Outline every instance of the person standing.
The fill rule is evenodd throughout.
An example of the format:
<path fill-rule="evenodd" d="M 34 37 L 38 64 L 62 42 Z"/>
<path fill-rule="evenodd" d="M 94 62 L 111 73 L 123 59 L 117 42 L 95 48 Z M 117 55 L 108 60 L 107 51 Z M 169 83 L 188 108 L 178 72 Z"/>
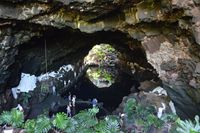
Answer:
<path fill-rule="evenodd" d="M 56 87 L 54 86 L 53 85 L 52 90 L 53 95 L 56 95 Z"/>
<path fill-rule="evenodd" d="M 19 103 L 16 108 L 17 109 L 22 112 L 24 112 L 23 108 Z"/>
<path fill-rule="evenodd" d="M 122 128 L 124 124 L 124 120 L 125 114 L 123 113 L 119 113 L 119 117 L 120 119 L 119 123 Z"/>
<path fill-rule="evenodd" d="M 63 84 L 64 82 L 64 88 L 66 88 L 67 84 L 68 83 L 64 80 Z"/>
<path fill-rule="evenodd" d="M 75 107 L 76 97 L 77 96 L 73 95 L 72 100 L 72 106 Z"/>
<path fill-rule="evenodd" d="M 68 97 L 68 101 L 70 108 L 72 105 L 71 101 L 72 102 L 71 94 L 70 91 Z"/>
<path fill-rule="evenodd" d="M 68 117 L 71 117 L 71 108 L 68 104 L 67 109 L 67 113 Z"/>
<path fill-rule="evenodd" d="M 96 107 L 98 102 L 96 98 L 95 97 L 92 101 L 93 108 Z"/>

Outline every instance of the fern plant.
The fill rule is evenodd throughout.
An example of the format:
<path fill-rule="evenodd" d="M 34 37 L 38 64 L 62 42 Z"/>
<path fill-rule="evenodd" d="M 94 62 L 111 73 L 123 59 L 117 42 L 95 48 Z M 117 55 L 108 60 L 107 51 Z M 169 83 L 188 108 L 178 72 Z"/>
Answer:
<path fill-rule="evenodd" d="M 24 122 L 24 116 L 23 112 L 20 111 L 16 109 L 12 109 L 10 113 L 11 113 L 11 125 L 14 127 L 22 127 L 22 126 Z"/>
<path fill-rule="evenodd" d="M 80 129 L 88 128 L 92 127 L 98 123 L 98 121 L 96 117 L 96 113 L 100 111 L 99 110 L 98 108 L 93 108 L 91 109 L 82 111 L 76 115 L 75 114 L 74 119 L 78 122 L 77 129 L 79 128 Z"/>
<path fill-rule="evenodd" d="M 134 114 L 134 110 L 136 110 L 136 108 L 137 104 L 135 99 L 133 98 L 129 99 L 128 99 L 125 105 L 124 110 L 124 111 L 127 115 L 130 121 L 131 119 L 132 121 L 132 118 Z"/>
<path fill-rule="evenodd" d="M 0 122 L 1 126 L 3 124 L 10 124 L 11 126 L 11 115 L 9 111 L 3 111 L 1 115 L 0 116 Z"/>
<path fill-rule="evenodd" d="M 65 125 L 67 125 L 64 131 L 67 133 L 78 133 L 76 131 L 78 123 L 74 118 L 68 118 L 69 120 L 67 124 Z"/>
<path fill-rule="evenodd" d="M 3 112 L 0 117 L 0 124 L 5 124 L 15 127 L 20 127 L 18 128 L 22 127 L 24 121 L 24 117 L 23 112 L 20 111 L 16 109 L 12 109 L 11 111 L 3 111 Z"/>
<path fill-rule="evenodd" d="M 195 122 L 193 122 L 190 120 L 186 120 L 184 121 L 179 119 L 177 120 L 178 128 L 177 126 L 177 131 L 183 133 L 199 133 L 200 131 L 200 125 L 199 116 L 195 116 Z"/>
<path fill-rule="evenodd" d="M 36 120 L 35 133 L 44 133 L 48 132 L 51 128 L 51 123 L 49 118 L 44 115 L 40 115 Z"/>
<path fill-rule="evenodd" d="M 53 121 L 52 122 L 53 125 L 57 128 L 63 131 L 66 129 L 69 122 L 69 120 L 66 114 L 62 112 L 58 113 L 57 113 Z"/>
<path fill-rule="evenodd" d="M 160 128 L 162 126 L 163 122 L 163 121 L 158 118 L 155 114 L 156 111 L 154 107 L 153 106 L 149 106 L 145 107 L 139 104 L 134 98 L 129 98 L 126 103 L 124 108 L 124 112 L 127 116 L 127 122 L 131 124 L 135 124 L 137 126 L 141 127 L 143 132 L 147 132 L 148 129 L 152 126 L 157 127 L 155 128 Z M 136 130 L 133 126 L 133 131 Z"/>
<path fill-rule="evenodd" d="M 24 92 L 21 94 L 22 96 L 21 95 L 22 99 L 23 105 L 27 105 L 29 102 L 29 100 L 31 97 L 30 93 Z"/>
<path fill-rule="evenodd" d="M 105 120 L 100 120 L 99 124 L 96 126 L 95 127 L 95 128 L 97 132 L 110 133 L 118 133 L 120 132 L 120 128 L 118 119 L 116 117 L 112 116 L 107 116 L 103 119 Z"/>
<path fill-rule="evenodd" d="M 0 124 L 6 124 L 10 125 L 14 127 L 19 127 L 24 128 L 27 133 L 47 133 L 50 129 L 55 128 L 62 132 L 71 133 L 95 133 L 93 132 L 100 133 L 119 133 L 120 129 L 119 125 L 118 118 L 113 116 L 107 116 L 105 119 L 99 120 L 96 118 L 96 114 L 99 112 L 99 108 L 91 108 L 93 109 L 84 110 L 77 114 L 73 117 L 72 118 L 68 117 L 65 113 L 57 113 L 55 117 L 52 121 L 46 116 L 44 115 L 40 115 L 37 119 L 27 120 L 23 125 L 24 119 L 23 112 L 20 111 L 16 109 L 12 109 L 11 111 L 4 111 L 0 116 Z"/>
<path fill-rule="evenodd" d="M 33 118 L 32 120 L 27 120 L 25 123 L 24 127 L 26 132 L 29 133 L 35 133 L 35 130 L 36 122 Z"/>

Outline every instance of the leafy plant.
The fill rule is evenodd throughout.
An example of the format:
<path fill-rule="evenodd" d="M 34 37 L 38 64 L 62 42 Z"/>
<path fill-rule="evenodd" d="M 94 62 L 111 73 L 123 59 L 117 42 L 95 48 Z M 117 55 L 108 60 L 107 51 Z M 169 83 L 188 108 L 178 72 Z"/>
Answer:
<path fill-rule="evenodd" d="M 200 131 L 200 125 L 199 116 L 195 116 L 195 121 L 193 122 L 190 120 L 184 120 L 186 121 L 178 119 L 177 121 L 178 127 L 177 126 L 177 131 L 183 133 L 199 133 Z"/>
<path fill-rule="evenodd" d="M 0 124 L 6 124 L 10 125 L 14 127 L 21 127 L 24 121 L 24 117 L 23 112 L 20 111 L 16 109 L 12 109 L 11 111 L 3 111 L 3 112 L 0 117 Z"/>
<path fill-rule="evenodd" d="M 107 120 L 102 120 L 94 127 L 96 132 L 103 133 L 117 133 L 121 130 L 120 129 L 118 121 L 112 120 L 111 121 L 108 117 Z"/>
<path fill-rule="evenodd" d="M 176 121 L 178 118 L 179 117 L 175 114 L 169 113 L 171 114 L 164 114 L 161 118 L 162 121 L 167 122 L 176 122 Z"/>
<path fill-rule="evenodd" d="M 61 131 L 69 133 L 95 133 L 93 132 L 100 133 L 119 133 L 120 129 L 119 125 L 118 118 L 113 116 L 108 116 L 101 120 L 97 120 L 96 115 L 99 111 L 100 110 L 97 108 L 91 108 L 93 109 L 84 110 L 77 114 L 73 117 L 69 117 L 64 113 L 57 113 L 55 117 L 54 117 L 52 121 L 48 117 L 44 115 L 40 115 L 37 119 L 30 119 L 25 122 L 25 124 L 23 124 L 24 120 L 23 113 L 16 109 L 12 109 L 11 111 L 5 111 L 1 114 L 0 119 L 0 124 L 7 124 L 16 127 L 24 128 L 27 133 L 45 133 L 54 128 L 57 130 L 58 129 Z"/>
<path fill-rule="evenodd" d="M 48 132 L 51 128 L 51 123 L 49 118 L 43 115 L 42 115 L 40 116 L 36 119 L 36 121 L 35 132 L 38 133 L 44 133 Z"/>
<path fill-rule="evenodd" d="M 0 117 L 0 124 L 10 124 L 11 126 L 11 113 L 8 111 L 3 111 Z"/>
<path fill-rule="evenodd" d="M 78 123 L 78 125 L 77 125 L 79 129 L 90 128 L 96 125 L 98 122 L 97 118 L 95 117 L 97 112 L 99 112 L 99 109 L 97 108 L 91 108 L 93 109 L 88 109 L 88 111 L 86 110 L 82 111 L 76 115 L 75 114 L 74 118 Z"/>
<path fill-rule="evenodd" d="M 143 132 L 145 132 L 152 126 L 156 127 L 158 128 L 162 126 L 163 122 L 163 121 L 159 119 L 155 114 L 154 116 L 155 112 L 155 108 L 151 106 L 145 107 L 137 103 L 135 99 L 133 98 L 129 98 L 131 99 L 128 99 L 125 105 L 124 110 L 125 114 L 126 114 L 128 119 L 127 120 L 128 122 L 133 124 L 133 123 L 143 128 Z"/>
<path fill-rule="evenodd" d="M 35 131 L 36 122 L 33 118 L 32 120 L 27 120 L 25 123 L 24 127 L 26 132 L 29 133 L 34 133 Z"/>
<path fill-rule="evenodd" d="M 42 93 L 48 93 L 49 91 L 49 86 L 47 82 L 42 82 L 41 84 L 41 88 L 40 89 Z"/>
<path fill-rule="evenodd" d="M 158 127 L 158 128 L 162 126 L 163 122 L 156 116 L 152 114 L 149 114 L 146 119 L 147 120 L 145 125 L 147 128 L 153 125 L 156 127 Z"/>
<path fill-rule="evenodd" d="M 23 105 L 27 105 L 29 102 L 29 98 L 31 98 L 31 95 L 29 93 L 25 92 L 22 93 Z"/>
<path fill-rule="evenodd" d="M 24 116 L 23 112 L 20 111 L 16 109 L 12 109 L 10 113 L 11 113 L 11 125 L 14 127 L 21 127 L 23 124 L 24 120 Z"/>
<path fill-rule="evenodd" d="M 76 133 L 76 131 L 78 123 L 74 118 L 68 118 L 69 120 L 66 125 L 66 129 L 64 131 L 67 133 Z"/>
<path fill-rule="evenodd" d="M 135 99 L 133 98 L 129 99 L 128 99 L 125 105 L 124 110 L 124 111 L 127 115 L 129 119 L 130 121 L 133 115 L 134 115 L 134 111 L 136 108 L 137 104 Z"/>
<path fill-rule="evenodd" d="M 66 129 L 69 122 L 69 120 L 66 114 L 62 112 L 59 113 L 58 112 L 52 122 L 53 125 L 57 128 L 63 131 L 64 130 Z"/>
<path fill-rule="evenodd" d="M 47 133 L 52 127 L 50 119 L 44 115 L 40 115 L 35 121 L 34 119 L 28 120 L 26 121 L 24 127 L 26 132 L 29 133 Z"/>

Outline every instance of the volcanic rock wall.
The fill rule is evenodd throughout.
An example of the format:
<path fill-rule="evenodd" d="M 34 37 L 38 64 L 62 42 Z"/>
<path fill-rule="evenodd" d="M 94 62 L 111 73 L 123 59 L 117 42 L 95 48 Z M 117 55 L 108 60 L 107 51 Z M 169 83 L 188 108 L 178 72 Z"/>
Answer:
<path fill-rule="evenodd" d="M 0 92 L 5 92 L 7 88 L 13 69 L 13 65 L 15 62 L 15 58 L 18 54 L 18 47 L 28 42 L 34 37 L 38 37 L 43 36 L 44 33 L 50 29 L 59 29 L 70 28 L 79 30 L 85 34 L 93 34 L 99 31 L 118 31 L 130 38 L 137 40 L 145 51 L 147 60 L 156 70 L 159 75 L 159 78 L 163 81 L 164 87 L 168 92 L 176 106 L 178 114 L 182 115 L 186 117 L 190 117 L 200 113 L 200 52 L 200 2 L 197 0 L 118 0 L 27 0 L 1 0 L 0 5 L 0 88 Z M 127 45 L 129 49 L 134 51 L 135 46 L 133 42 L 128 42 Z M 0 100 L 2 103 L 6 100 Z"/>

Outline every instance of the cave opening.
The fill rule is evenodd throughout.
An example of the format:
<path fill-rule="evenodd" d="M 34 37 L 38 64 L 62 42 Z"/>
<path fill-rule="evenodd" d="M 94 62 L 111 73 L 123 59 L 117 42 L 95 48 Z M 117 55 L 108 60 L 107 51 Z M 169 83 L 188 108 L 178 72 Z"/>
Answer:
<path fill-rule="evenodd" d="M 28 118 L 32 118 L 42 113 L 43 108 L 51 108 L 53 102 L 60 103 L 60 97 L 55 99 L 51 97 L 51 90 L 49 89 L 45 90 L 43 86 L 44 83 L 51 87 L 49 84 L 53 83 L 56 88 L 57 94 L 63 99 L 67 98 L 69 92 L 77 96 L 78 100 L 88 101 L 97 98 L 99 103 L 103 103 L 103 107 L 110 113 L 115 110 L 122 101 L 123 97 L 138 91 L 137 89 L 141 81 L 154 79 L 158 81 L 158 77 L 157 73 L 147 70 L 141 72 L 136 69 L 135 64 L 148 69 L 153 69 L 151 65 L 147 62 L 144 50 L 139 41 L 134 40 L 124 33 L 119 32 L 103 31 L 90 34 L 83 33 L 77 30 L 67 29 L 57 30 L 54 29 L 47 32 L 41 38 L 34 38 L 30 41 L 18 47 L 18 53 L 13 69 L 14 75 L 10 80 L 10 87 L 15 87 L 20 83 L 20 74 L 28 74 L 36 76 L 36 88 L 31 92 L 28 104 L 23 102 L 23 98 L 16 99 L 18 103 L 27 104 L 27 110 Z M 97 46 L 101 46 L 102 45 L 106 46 L 103 50 L 110 50 L 110 55 L 108 56 L 100 52 L 101 50 L 97 49 L 96 53 L 99 57 L 95 58 L 102 60 L 101 64 L 91 63 L 92 59 L 85 59 L 90 55 L 92 50 Z M 108 81 L 103 80 L 100 86 L 95 85 L 93 81 L 90 80 L 89 71 L 95 71 L 96 76 L 101 69 Z M 45 66 L 44 43 L 46 40 L 47 52 L 48 74 L 48 81 L 41 80 L 42 75 L 45 76 Z M 58 112 L 61 111 L 66 111 L 66 103 L 60 105 L 54 111 Z M 92 105 L 84 104 L 78 104 L 77 111 L 90 107 Z M 117 59 L 117 62 L 111 62 L 108 67 L 105 64 L 112 59 L 110 58 Z M 105 68 L 112 72 L 113 75 L 109 75 L 105 69 Z M 112 77 L 116 78 L 116 82 L 112 82 Z M 58 71 L 58 75 L 54 74 Z M 119 54 L 117 56 L 113 53 Z M 99 79 L 98 75 L 96 78 Z"/>
<path fill-rule="evenodd" d="M 121 102 L 123 97 L 131 93 L 130 88 L 134 86 L 136 88 L 138 87 L 139 83 L 139 82 L 133 79 L 128 73 L 123 71 L 120 67 L 124 62 L 122 60 L 121 53 L 119 52 L 110 45 L 108 44 L 99 44 L 94 46 L 93 47 L 90 51 L 89 51 L 87 56 L 84 59 L 84 65 L 90 65 L 85 74 L 72 90 L 71 92 L 79 97 L 85 101 L 92 101 L 93 98 L 97 98 L 100 103 L 103 103 L 103 106 L 110 112 L 114 111 Z"/>

